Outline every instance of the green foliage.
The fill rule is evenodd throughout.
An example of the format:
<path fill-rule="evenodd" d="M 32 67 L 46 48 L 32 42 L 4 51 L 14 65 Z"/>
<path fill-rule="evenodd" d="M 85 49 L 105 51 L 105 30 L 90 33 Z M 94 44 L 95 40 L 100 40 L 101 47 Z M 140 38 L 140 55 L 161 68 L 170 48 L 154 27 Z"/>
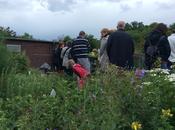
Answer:
<path fill-rule="evenodd" d="M 9 64 L 10 52 L 8 52 L 4 45 L 0 43 L 0 73 L 3 73 L 1 72 L 7 68 Z"/>
<path fill-rule="evenodd" d="M 82 130 L 86 129 L 95 130 L 127 130 L 131 129 L 131 124 L 138 121 L 144 130 L 160 130 L 162 129 L 171 130 L 175 129 L 174 121 L 174 117 L 168 117 L 167 114 L 162 113 L 162 109 L 166 110 L 170 109 L 169 113 L 175 114 L 175 105 L 174 94 L 175 90 L 174 86 L 174 82 L 170 82 L 166 74 L 165 74 L 160 71 L 154 72 L 149 72 L 142 80 L 135 77 L 133 72 L 123 70 L 112 65 L 106 73 L 102 73 L 98 72 L 89 78 L 84 89 L 82 90 L 78 90 L 75 80 L 71 79 L 65 79 L 65 77 L 52 74 L 53 75 L 45 75 L 33 70 L 25 74 L 14 74 L 12 73 L 6 77 L 6 85 L 5 98 L 1 94 L 0 106 L 0 121 L 4 124 L 0 125 L 0 129 L 11 129 L 15 128 L 29 130 L 34 129 L 43 129 L 48 128 L 52 129 L 56 128 L 64 130 Z M 56 97 L 49 96 L 50 92 L 54 88 L 56 92 Z"/>
<path fill-rule="evenodd" d="M 74 40 L 69 36 L 68 35 L 66 36 L 65 36 L 63 41 L 66 43 L 66 42 Z"/>
<path fill-rule="evenodd" d="M 97 48 L 95 49 L 99 48 L 100 44 L 100 41 L 96 38 L 94 38 L 94 36 L 90 34 L 85 37 L 88 39 L 88 40 L 90 44 L 91 48 L 92 49 Z"/>
<path fill-rule="evenodd" d="M 1 27 L 0 25 L 0 42 L 2 42 L 5 38 L 10 37 L 16 37 L 16 32 L 10 29 L 10 27 L 4 28 L 6 27 Z"/>
<path fill-rule="evenodd" d="M 20 38 L 29 40 L 33 39 L 33 36 L 28 33 L 25 32 L 23 35 L 17 37 L 19 37 Z"/>
<path fill-rule="evenodd" d="M 29 67 L 29 62 L 25 54 L 26 53 L 12 53 L 12 54 L 9 60 L 10 60 L 9 67 L 16 71 L 16 73 L 23 73 L 27 71 Z"/>

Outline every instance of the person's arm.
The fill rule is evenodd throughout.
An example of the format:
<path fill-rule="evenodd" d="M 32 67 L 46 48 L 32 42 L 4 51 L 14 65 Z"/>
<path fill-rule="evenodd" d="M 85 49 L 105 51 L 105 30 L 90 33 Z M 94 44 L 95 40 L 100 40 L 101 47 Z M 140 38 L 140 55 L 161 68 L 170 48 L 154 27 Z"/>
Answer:
<path fill-rule="evenodd" d="M 108 56 L 109 57 L 110 52 L 111 48 L 112 38 L 112 36 L 110 35 L 107 41 L 107 46 L 106 44 L 107 48 L 106 47 Z"/>
<path fill-rule="evenodd" d="M 100 56 L 102 56 L 107 48 L 107 39 L 103 40 L 101 40 L 100 49 Z"/>
<path fill-rule="evenodd" d="M 167 39 L 165 38 L 167 37 L 162 37 L 164 38 L 161 38 L 158 44 L 159 56 L 160 56 L 162 61 L 167 61 L 170 53 L 170 47 Z"/>

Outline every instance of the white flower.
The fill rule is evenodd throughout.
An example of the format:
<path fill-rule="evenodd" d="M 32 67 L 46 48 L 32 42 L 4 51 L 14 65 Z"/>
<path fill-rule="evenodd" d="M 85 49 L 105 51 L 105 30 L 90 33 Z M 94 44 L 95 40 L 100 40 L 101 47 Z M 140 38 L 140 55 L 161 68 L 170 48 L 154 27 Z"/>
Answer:
<path fill-rule="evenodd" d="M 152 83 L 150 82 L 144 82 L 141 84 L 146 85 L 150 85 Z"/>
<path fill-rule="evenodd" d="M 156 76 L 158 75 L 156 74 L 151 74 L 151 76 L 155 77 Z"/>
<path fill-rule="evenodd" d="M 31 71 L 28 71 L 28 74 L 31 75 Z"/>
<path fill-rule="evenodd" d="M 162 68 L 161 73 L 168 74 L 169 75 L 170 74 L 168 69 L 163 69 Z"/>
<path fill-rule="evenodd" d="M 175 81 L 175 74 L 172 74 L 168 76 L 168 80 L 171 82 Z"/>

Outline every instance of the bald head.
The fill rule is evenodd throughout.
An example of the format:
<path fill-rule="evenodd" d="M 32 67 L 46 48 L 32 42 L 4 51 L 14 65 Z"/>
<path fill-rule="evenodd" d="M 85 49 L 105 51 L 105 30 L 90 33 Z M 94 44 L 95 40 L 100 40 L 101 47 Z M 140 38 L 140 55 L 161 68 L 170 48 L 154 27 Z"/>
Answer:
<path fill-rule="evenodd" d="M 117 29 L 125 29 L 125 22 L 123 21 L 119 21 L 117 25 Z"/>

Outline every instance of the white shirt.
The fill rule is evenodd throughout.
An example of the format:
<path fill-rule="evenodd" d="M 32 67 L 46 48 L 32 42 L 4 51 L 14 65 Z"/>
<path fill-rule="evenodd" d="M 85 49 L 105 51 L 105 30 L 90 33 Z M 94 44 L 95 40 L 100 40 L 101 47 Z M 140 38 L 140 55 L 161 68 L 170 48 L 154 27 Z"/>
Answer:
<path fill-rule="evenodd" d="M 171 53 L 168 59 L 169 61 L 174 63 L 175 61 L 175 33 L 171 34 L 168 38 L 169 44 L 171 49 Z"/>

